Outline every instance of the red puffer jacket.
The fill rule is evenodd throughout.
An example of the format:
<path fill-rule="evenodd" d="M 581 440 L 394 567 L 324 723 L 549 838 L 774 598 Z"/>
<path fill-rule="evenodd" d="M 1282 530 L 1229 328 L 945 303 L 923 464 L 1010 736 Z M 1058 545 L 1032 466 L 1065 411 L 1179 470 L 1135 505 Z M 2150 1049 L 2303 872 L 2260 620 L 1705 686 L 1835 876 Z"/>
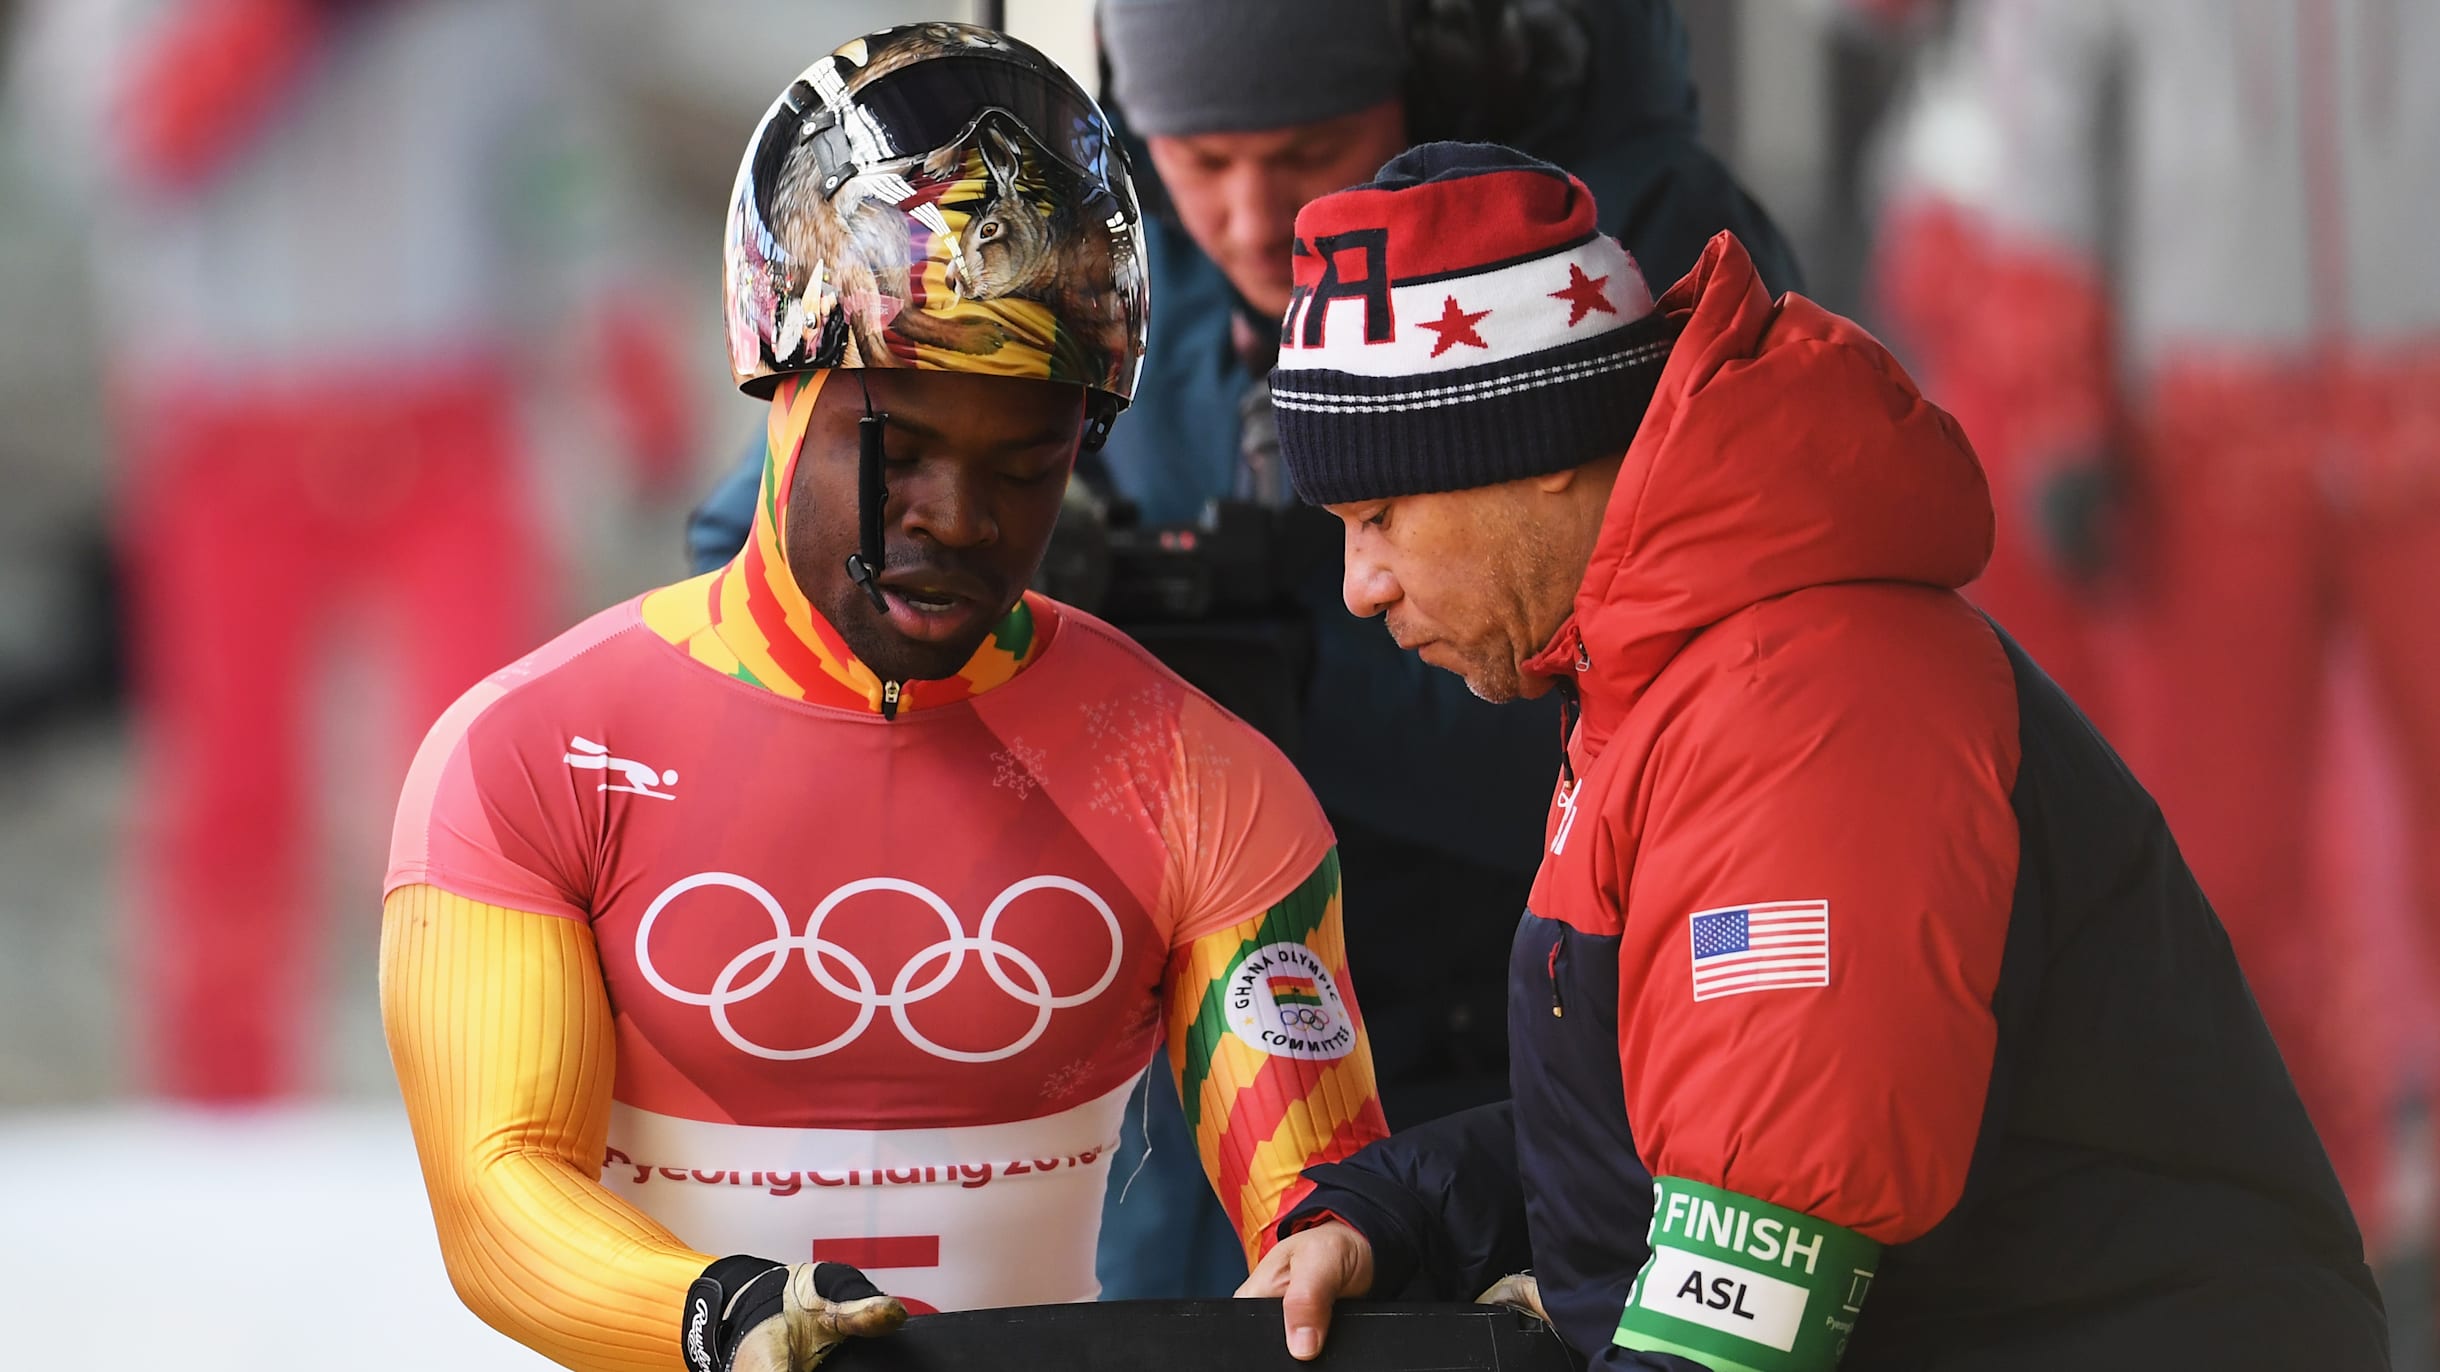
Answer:
<path fill-rule="evenodd" d="M 1531 666 L 1582 701 L 1542 865 L 1510 962 L 1513 1114 L 1464 1117 L 1399 1135 L 1327 1168 L 1287 1228 L 1332 1211 L 1372 1237 L 1381 1281 L 1468 1296 L 1528 1260 L 1559 1332 L 1596 1368 L 1714 1369 L 2385 1366 L 2383 1322 L 2354 1224 L 2218 927 L 2146 795 L 2049 680 L 1955 591 L 1984 565 L 1993 530 L 1985 482 L 1966 440 L 1867 333 L 1796 295 L 1770 300 L 1736 242 L 1724 234 L 1659 304 L 1683 330 L 1623 469 L 1570 621 Z"/>

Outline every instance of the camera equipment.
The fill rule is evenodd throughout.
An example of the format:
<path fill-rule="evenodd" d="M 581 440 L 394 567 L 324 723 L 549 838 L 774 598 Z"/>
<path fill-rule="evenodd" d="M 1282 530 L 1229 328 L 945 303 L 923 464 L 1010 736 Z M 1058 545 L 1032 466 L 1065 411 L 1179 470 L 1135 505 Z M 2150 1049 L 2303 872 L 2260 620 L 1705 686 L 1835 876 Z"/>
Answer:
<path fill-rule="evenodd" d="M 1035 579 L 1035 589 L 1119 624 L 1188 623 L 1257 618 L 1294 608 L 1297 594 L 1315 574 L 1336 561 L 1339 535 L 1336 520 L 1302 505 L 1276 509 L 1245 501 L 1210 501 L 1199 520 L 1176 524 L 1144 524 L 1130 502 L 1102 499 L 1080 481 L 1070 485 L 1047 553 Z"/>
<path fill-rule="evenodd" d="M 1215 501 L 1191 524 L 1144 524 L 1130 503 L 1101 498 L 1081 480 L 1071 482 L 1047 553 L 1034 581 L 1036 589 L 1109 620 L 1193 684 L 1294 756 L 1301 693 L 1311 657 L 1308 605 L 1319 595 L 1335 599 L 1340 535 L 1335 517 L 1301 505 L 1273 508 L 1249 502 Z"/>

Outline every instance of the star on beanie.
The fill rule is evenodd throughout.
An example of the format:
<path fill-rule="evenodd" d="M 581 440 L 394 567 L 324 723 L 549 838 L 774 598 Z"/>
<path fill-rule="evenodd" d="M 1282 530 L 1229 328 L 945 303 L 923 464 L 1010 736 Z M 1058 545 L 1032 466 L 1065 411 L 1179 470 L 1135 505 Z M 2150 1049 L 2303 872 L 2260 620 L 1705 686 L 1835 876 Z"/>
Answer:
<path fill-rule="evenodd" d="M 1385 165 L 1372 183 L 1313 200 L 1295 220 L 1294 285 L 1271 385 L 1283 458 L 1299 497 L 1312 504 L 1333 504 L 1477 487 L 1559 471 L 1629 447 L 1667 357 L 1673 335 L 1630 253 L 1595 227 L 1595 204 L 1584 184 L 1555 166 L 1498 145 L 1439 143 L 1414 148 Z"/>

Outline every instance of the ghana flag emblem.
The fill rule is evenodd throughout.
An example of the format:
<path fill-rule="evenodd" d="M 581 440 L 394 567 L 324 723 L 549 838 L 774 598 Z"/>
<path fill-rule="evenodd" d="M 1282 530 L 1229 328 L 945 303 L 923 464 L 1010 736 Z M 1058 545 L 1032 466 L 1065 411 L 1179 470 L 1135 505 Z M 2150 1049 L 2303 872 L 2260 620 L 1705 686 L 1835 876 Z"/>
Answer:
<path fill-rule="evenodd" d="M 1322 1006 L 1323 1000 L 1315 980 L 1311 976 L 1273 975 L 1266 980 L 1275 1005 L 1282 1006 L 1295 1005 Z"/>

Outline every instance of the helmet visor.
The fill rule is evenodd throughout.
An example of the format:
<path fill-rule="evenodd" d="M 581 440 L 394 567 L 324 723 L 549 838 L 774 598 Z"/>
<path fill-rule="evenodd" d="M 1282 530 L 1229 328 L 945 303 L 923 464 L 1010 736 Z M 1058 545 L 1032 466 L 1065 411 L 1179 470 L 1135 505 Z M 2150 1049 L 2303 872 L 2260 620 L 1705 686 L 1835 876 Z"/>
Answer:
<path fill-rule="evenodd" d="M 1076 382 L 1124 403 L 1139 371 L 1148 306 L 1140 216 L 1125 163 L 1097 106 L 1047 60 L 998 34 L 927 24 L 858 41 L 809 67 L 770 110 L 749 151 L 731 202 L 725 282 L 732 370 L 750 391 L 783 373 L 832 367 L 901 366 Z"/>
<path fill-rule="evenodd" d="M 1126 195 L 1127 178 L 1108 165 L 1113 155 L 1104 117 L 1082 94 L 1015 63 L 986 57 L 951 57 L 912 64 L 879 76 L 850 93 L 842 81 L 834 91 L 808 90 L 806 136 L 819 142 L 828 174 L 844 178 L 886 162 L 927 155 L 966 141 L 977 121 L 994 109 L 1014 118 L 1044 152 L 1065 162 L 1080 176 L 1118 190 L 1132 219 L 1135 207 Z M 814 87 L 832 83 L 817 78 Z"/>

